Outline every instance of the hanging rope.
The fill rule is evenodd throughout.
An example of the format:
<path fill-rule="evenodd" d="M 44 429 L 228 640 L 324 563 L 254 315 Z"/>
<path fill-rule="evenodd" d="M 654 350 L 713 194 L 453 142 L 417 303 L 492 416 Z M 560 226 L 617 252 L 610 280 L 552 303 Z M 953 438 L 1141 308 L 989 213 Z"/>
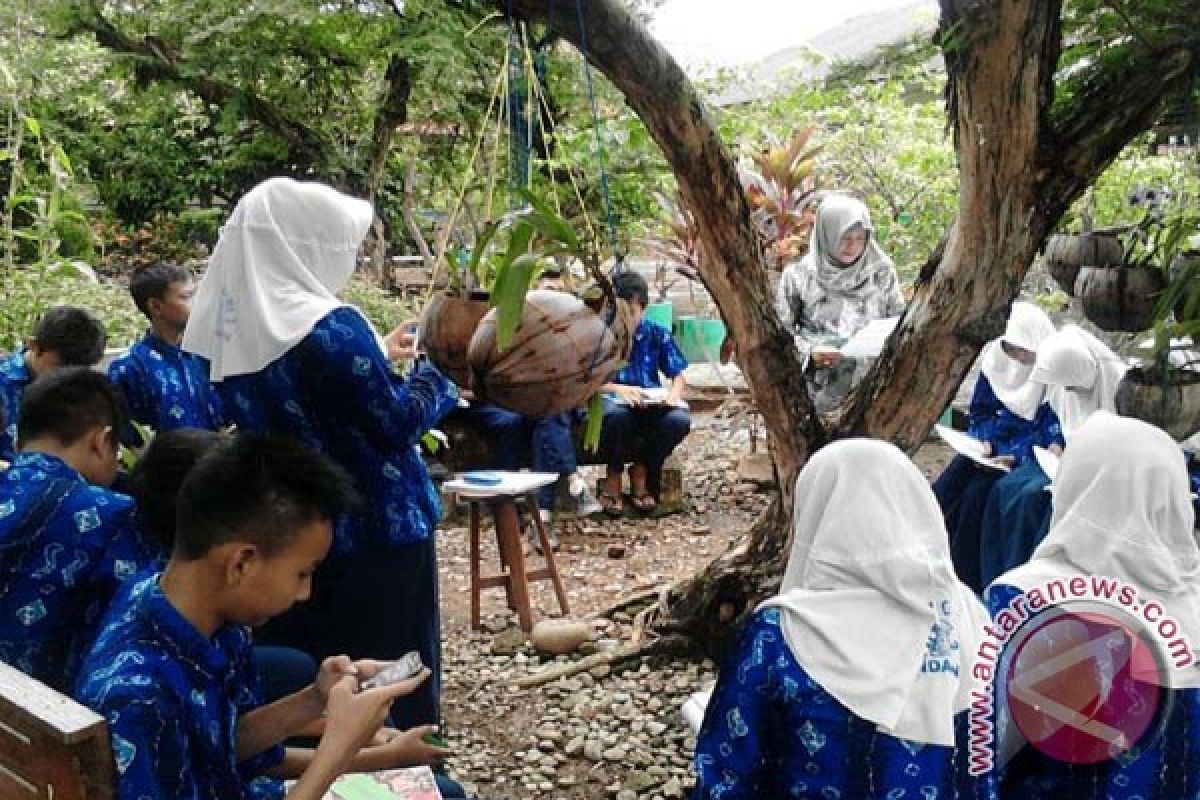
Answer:
<path fill-rule="evenodd" d="M 588 43 L 586 21 L 583 5 L 584 0 L 576 0 L 576 6 L 580 37 L 580 50 L 583 61 L 583 69 L 592 117 L 596 153 L 599 167 L 601 191 L 610 241 L 614 254 L 614 275 L 624 269 L 624 254 L 620 253 L 616 222 L 611 198 L 606 161 L 606 153 L 604 148 L 592 71 L 588 59 Z"/>

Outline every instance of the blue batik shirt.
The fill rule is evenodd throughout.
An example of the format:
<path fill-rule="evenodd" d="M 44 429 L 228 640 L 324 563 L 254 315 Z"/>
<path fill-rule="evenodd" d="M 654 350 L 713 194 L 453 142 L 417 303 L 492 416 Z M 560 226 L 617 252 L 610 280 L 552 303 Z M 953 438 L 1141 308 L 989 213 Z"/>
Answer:
<path fill-rule="evenodd" d="M 880 732 L 876 725 L 855 716 L 806 673 L 787 646 L 780 624 L 781 610 L 773 608 L 755 613 L 741 631 L 737 648 L 722 668 L 697 741 L 694 760 L 697 782 L 691 800 L 784 800 L 788 798 L 819 800 L 890 800 L 894 798 L 933 800 L 986 796 L 986 780 L 968 777 L 966 757 L 954 748 L 905 741 Z"/>
<path fill-rule="evenodd" d="M 284 796 L 284 784 L 261 774 L 283 760 L 284 750 L 280 744 L 239 765 L 236 754 L 236 728 L 240 716 L 262 705 L 250 631 L 242 626 L 225 625 L 208 639 L 173 606 L 159 586 L 157 573 L 139 582 L 114 602 L 83 665 L 73 696 L 106 718 L 117 772 L 117 800 L 262 800 Z"/>
<path fill-rule="evenodd" d="M 968 434 L 977 439 L 991 444 L 993 456 L 1012 456 L 1018 466 L 1031 456 L 1033 446 L 1048 447 L 1053 444 L 1065 445 L 1058 417 L 1048 403 L 1042 403 L 1033 420 L 1028 420 L 1012 412 L 999 400 L 986 376 L 981 373 L 975 386 L 969 410 L 968 425 Z"/>
<path fill-rule="evenodd" d="M 27 364 L 24 351 L 17 351 L 0 359 L 0 460 L 12 461 L 16 451 L 16 446 L 19 416 L 24 390 L 33 381 L 33 376 Z"/>
<path fill-rule="evenodd" d="M 319 321 L 304 339 L 258 373 L 226 377 L 218 385 L 227 415 L 244 431 L 266 431 L 289 434 L 333 459 L 349 472 L 365 501 L 359 510 L 341 517 L 335 527 L 334 553 L 342 554 L 388 548 L 428 540 L 441 517 L 440 502 L 417 448 L 421 436 L 457 405 L 455 386 L 433 366 L 421 361 L 407 378 L 395 374 L 366 319 L 356 309 L 341 306 Z"/>
<path fill-rule="evenodd" d="M 687 368 L 688 363 L 667 328 L 643 318 L 635 331 L 632 349 L 626 366 L 617 373 L 614 382 L 644 388 L 661 388 L 660 373 L 673 380 Z"/>
<path fill-rule="evenodd" d="M 70 689 L 82 657 L 90 645 L 99 620 L 123 580 L 158 563 L 160 557 L 142 536 L 131 498 L 88 483 L 85 478 L 56 456 L 23 451 L 0 477 L 0 659 L 62 692 Z"/>
<path fill-rule="evenodd" d="M 1200 790 L 1200 689 L 1165 689 L 1159 712 L 1162 716 L 1134 746 L 1120 757 L 1093 764 L 1071 764 L 1045 755 L 1026 742 L 1002 768 L 998 777 L 1000 797 L 1025 800 L 1172 800 L 1197 797 Z M 993 687 L 993 700 L 996 711 L 996 735 L 992 740 L 994 756 L 996 745 L 1012 738 L 1011 726 L 1015 724 L 1009 709 L 1005 680 L 997 680 Z M 985 604 L 993 617 L 1005 609 L 1023 591 L 1010 585 L 995 582 L 984 593 Z M 1121 691 L 1117 683 L 1111 691 Z"/>
<path fill-rule="evenodd" d="M 126 401 L 132 419 L 158 432 L 182 428 L 217 429 L 225 424 L 219 396 L 209 380 L 208 361 L 201 356 L 187 352 L 148 331 L 143 338 L 130 347 L 127 353 L 113 361 L 108 370 L 109 379 L 120 390 Z"/>

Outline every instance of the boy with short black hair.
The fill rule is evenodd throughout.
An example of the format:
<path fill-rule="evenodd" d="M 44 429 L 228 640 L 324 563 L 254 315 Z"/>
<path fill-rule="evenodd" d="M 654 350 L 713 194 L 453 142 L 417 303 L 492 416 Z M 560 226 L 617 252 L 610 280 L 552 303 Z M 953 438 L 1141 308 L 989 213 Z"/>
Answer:
<path fill-rule="evenodd" d="M 63 367 L 33 384 L 25 394 L 19 426 L 20 450 L 9 469 L 0 475 L 0 658 L 61 692 L 69 690 L 98 621 L 122 581 L 158 562 L 157 553 L 141 538 L 131 498 L 108 490 L 117 473 L 116 431 L 123 421 L 119 400 L 103 375 L 85 367 Z"/>
<path fill-rule="evenodd" d="M 182 350 L 179 346 L 190 315 L 195 283 L 191 273 L 180 265 L 160 263 L 136 269 L 130 280 L 130 292 L 137 307 L 150 321 L 151 329 L 122 356 L 114 360 L 108 371 L 109 377 L 125 397 L 132 419 L 157 431 L 166 431 L 185 427 L 215 430 L 224 424 L 220 400 L 209 379 L 209 368 L 206 359 Z M 129 444 L 138 444 L 140 437 L 128 430 L 122 437 Z"/>
<path fill-rule="evenodd" d="M 384 722 L 390 704 L 428 678 L 428 671 L 388 688 L 359 690 L 359 679 L 375 674 L 382 664 L 339 657 L 326 659 L 316 681 L 309 688 L 262 708 L 259 704 L 249 630 L 310 596 L 312 575 L 332 544 L 334 519 L 349 507 L 354 493 L 344 472 L 324 457 L 289 440 L 242 435 L 217 445 L 191 470 L 180 492 L 174 550 L 165 572 L 142 581 L 113 604 L 82 671 L 75 695 L 107 718 L 118 772 L 117 800 L 186 797 L 208 800 L 283 796 L 283 786 L 262 774 L 300 778 L 287 797 L 319 799 L 339 774 L 350 769 L 380 769 L 429 759 L 447 752 L 420 742 L 426 727 L 405 732 L 383 745 L 364 747 Z M 279 743 L 324 715 L 322 740 L 315 751 L 284 750 Z"/>
<path fill-rule="evenodd" d="M 15 454 L 19 418 L 23 393 L 32 382 L 63 366 L 93 366 L 100 362 L 108 338 L 102 323 L 86 309 L 68 306 L 55 306 L 46 310 L 23 348 L 0 360 L 0 459 L 11 461 Z"/>

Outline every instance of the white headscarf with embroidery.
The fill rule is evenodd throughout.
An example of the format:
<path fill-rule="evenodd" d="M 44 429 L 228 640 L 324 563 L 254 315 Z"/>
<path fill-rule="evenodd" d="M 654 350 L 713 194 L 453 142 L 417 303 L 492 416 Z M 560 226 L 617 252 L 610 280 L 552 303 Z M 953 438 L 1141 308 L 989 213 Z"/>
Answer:
<path fill-rule="evenodd" d="M 948 746 L 954 743 L 954 716 L 970 704 L 971 660 L 989 616 L 974 594 L 955 577 L 943 518 L 927 480 L 900 450 L 876 440 L 854 439 L 832 443 L 815 454 L 802 471 L 796 484 L 795 529 L 791 552 L 780 592 L 759 608 L 782 608 L 782 627 L 789 649 L 808 674 L 855 715 L 875 723 L 882 731 L 906 740 Z"/>
<path fill-rule="evenodd" d="M 273 177 L 253 188 L 238 203 L 222 230 L 207 270 L 199 284 L 182 347 L 209 359 L 211 380 L 218 382 L 226 377 L 257 372 L 272 363 L 307 336 L 316 323 L 343 304 L 336 296 L 352 277 L 358 250 L 373 221 L 373 209 L 367 202 L 343 194 L 324 184 Z"/>

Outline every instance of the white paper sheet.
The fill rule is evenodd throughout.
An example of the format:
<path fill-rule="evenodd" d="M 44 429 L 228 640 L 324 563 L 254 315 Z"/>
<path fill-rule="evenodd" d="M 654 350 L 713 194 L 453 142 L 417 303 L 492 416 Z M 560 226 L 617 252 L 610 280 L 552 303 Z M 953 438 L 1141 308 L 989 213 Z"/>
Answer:
<path fill-rule="evenodd" d="M 887 340 L 894 331 L 899 320 L 898 316 L 870 322 L 853 336 L 841 348 L 842 353 L 845 357 L 854 358 L 876 358 L 880 356 Z"/>
<path fill-rule="evenodd" d="M 1048 450 L 1038 446 L 1033 446 L 1033 453 L 1038 464 L 1053 484 L 1056 477 L 1060 460 L 1059 456 Z"/>
<path fill-rule="evenodd" d="M 1011 467 L 1006 464 L 998 462 L 984 454 L 985 450 L 984 443 L 966 434 L 943 425 L 936 425 L 935 429 L 939 436 L 953 449 L 960 454 L 983 466 L 1005 472 L 1011 471 Z"/>

